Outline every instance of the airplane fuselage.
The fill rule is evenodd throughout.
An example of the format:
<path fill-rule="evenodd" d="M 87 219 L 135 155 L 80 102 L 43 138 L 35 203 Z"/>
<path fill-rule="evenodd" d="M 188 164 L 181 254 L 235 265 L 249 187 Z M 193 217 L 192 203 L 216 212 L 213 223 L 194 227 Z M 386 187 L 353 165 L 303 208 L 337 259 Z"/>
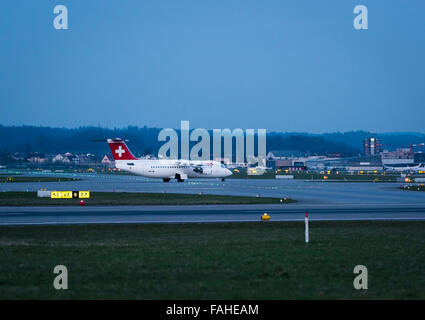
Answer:
<path fill-rule="evenodd" d="M 177 178 L 183 179 L 192 178 L 224 178 L 229 176 L 233 173 L 220 163 L 215 161 L 195 161 L 173 160 L 151 160 L 138 159 L 134 160 L 115 160 L 115 167 L 121 170 L 133 173 L 134 174 L 152 178 L 172 179 Z"/>
<path fill-rule="evenodd" d="M 154 160 L 140 159 L 135 157 L 128 148 L 124 140 L 117 138 L 115 139 L 107 139 L 110 149 L 115 161 L 115 167 L 121 170 L 150 178 L 160 178 L 167 182 L 171 179 L 177 179 L 180 183 L 189 178 L 221 178 L 223 181 L 225 177 L 231 176 L 232 172 L 219 162 L 208 160 L 175 160 L 166 159 Z"/>
<path fill-rule="evenodd" d="M 420 164 L 416 166 L 403 166 L 405 167 L 388 166 L 384 165 L 384 170 L 387 171 L 397 172 L 401 173 L 408 172 L 414 172 L 422 169 L 423 168 L 423 164 Z"/>

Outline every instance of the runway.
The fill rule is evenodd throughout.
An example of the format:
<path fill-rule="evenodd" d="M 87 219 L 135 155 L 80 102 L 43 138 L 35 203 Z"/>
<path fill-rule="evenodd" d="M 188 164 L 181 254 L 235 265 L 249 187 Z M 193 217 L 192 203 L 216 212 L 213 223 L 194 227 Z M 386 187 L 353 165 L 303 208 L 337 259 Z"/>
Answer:
<path fill-rule="evenodd" d="M 252 222 L 259 221 L 262 214 L 266 211 L 271 217 L 271 221 L 303 221 L 306 212 L 308 209 L 310 221 L 325 221 L 332 220 L 336 221 L 359 220 L 425 220 L 425 206 L 420 207 L 413 205 L 400 207 L 377 205 L 309 205 L 289 204 L 279 205 L 216 205 L 194 206 L 126 206 L 91 207 L 0 207 L 0 225 L 45 225 L 78 224 L 132 223 L 204 223 L 227 222 Z"/>
<path fill-rule="evenodd" d="M 91 207 L 89 203 L 84 207 L 0 207 L 0 225 L 55 224 L 122 223 L 183 223 L 260 221 L 260 216 L 265 212 L 271 215 L 271 221 L 300 221 L 304 219 L 305 211 L 309 210 L 310 220 L 425 220 L 425 192 L 416 192 L 400 190 L 400 183 L 348 183 L 340 182 L 330 183 L 295 180 L 228 179 L 225 183 L 215 179 L 190 180 L 183 183 L 164 183 L 160 180 L 150 179 L 138 176 L 94 174 L 45 174 L 51 176 L 80 178 L 80 181 L 40 183 L 26 183 L 0 184 L 0 191 L 34 191 L 44 188 L 51 190 L 76 190 L 134 192 L 164 192 L 169 193 L 212 194 L 274 197 L 281 198 L 286 197 L 296 199 L 298 203 L 271 205 L 231 205 L 179 206 L 125 206 Z"/>
<path fill-rule="evenodd" d="M 229 179 L 224 182 L 214 179 L 196 179 L 178 183 L 174 181 L 165 184 L 159 179 L 150 179 L 139 176 L 127 175 L 97 174 L 82 173 L 74 174 L 51 174 L 33 173 L 33 175 L 42 176 L 67 177 L 83 179 L 79 181 L 56 182 L 7 183 L 0 184 L 0 191 L 36 191 L 41 189 L 56 190 L 84 190 L 114 192 L 149 192 L 168 193 L 211 194 L 230 195 L 275 197 L 280 198 L 286 197 L 295 199 L 301 203 L 306 204 L 392 204 L 396 206 L 415 204 L 419 206 L 425 206 L 425 192 L 407 192 L 399 189 L 401 183 L 382 183 L 358 182 L 354 183 L 334 182 L 315 182 L 303 180 L 257 179 Z"/>

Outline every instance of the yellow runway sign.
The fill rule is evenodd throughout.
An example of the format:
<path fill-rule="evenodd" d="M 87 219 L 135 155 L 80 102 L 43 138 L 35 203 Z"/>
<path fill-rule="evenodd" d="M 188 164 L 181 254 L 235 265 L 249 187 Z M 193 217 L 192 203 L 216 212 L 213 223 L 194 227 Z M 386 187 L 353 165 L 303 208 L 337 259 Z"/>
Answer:
<path fill-rule="evenodd" d="M 90 191 L 79 191 L 79 198 L 90 198 Z"/>
<path fill-rule="evenodd" d="M 58 191 L 52 191 L 51 194 L 51 198 L 54 199 L 58 199 L 62 198 L 62 192 Z"/>
<path fill-rule="evenodd" d="M 62 198 L 67 199 L 72 199 L 72 191 L 64 191 L 60 192 L 62 193 Z"/>
<path fill-rule="evenodd" d="M 83 198 L 85 199 L 90 198 L 90 191 L 51 191 L 51 198 L 54 199 L 66 199 L 79 198 Z"/>

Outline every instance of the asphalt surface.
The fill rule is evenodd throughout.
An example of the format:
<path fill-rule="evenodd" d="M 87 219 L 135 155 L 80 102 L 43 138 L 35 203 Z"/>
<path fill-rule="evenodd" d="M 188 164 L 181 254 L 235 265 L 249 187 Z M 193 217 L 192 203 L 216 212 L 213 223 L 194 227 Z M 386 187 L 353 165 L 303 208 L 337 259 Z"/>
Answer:
<path fill-rule="evenodd" d="M 319 205 L 279 204 L 277 205 L 216 205 L 194 206 L 121 206 L 95 207 L 0 207 L 0 225 L 33 225 L 66 224 L 127 223 L 196 223 L 219 222 L 243 222 L 260 221 L 261 215 L 266 212 L 271 216 L 271 221 L 303 221 L 307 210 L 310 221 L 331 220 L 425 220 L 425 206 L 419 207 L 415 205 L 399 207 L 376 205 Z"/>
<path fill-rule="evenodd" d="M 425 206 L 425 192 L 412 192 L 400 190 L 401 183 L 385 183 L 355 182 L 351 183 L 337 182 L 316 182 L 300 180 L 265 179 L 227 179 L 224 183 L 217 179 L 190 179 L 181 184 L 174 181 L 166 183 L 159 179 L 150 179 L 139 176 L 104 174 L 78 173 L 74 174 L 43 174 L 47 176 L 80 178 L 80 181 L 69 181 L 42 183 L 37 182 L 25 183 L 0 183 L 0 191 L 34 191 L 44 188 L 51 190 L 80 190 L 130 192 L 189 193 L 196 194 L 201 192 L 205 194 L 237 195 L 250 196 L 260 195 L 266 197 L 286 197 L 295 199 L 306 204 L 391 204 L 395 205 L 416 204 L 420 206 Z M 37 173 L 39 177 L 43 173 Z"/>
<path fill-rule="evenodd" d="M 299 203 L 275 205 L 158 206 L 122 206 L 92 207 L 88 205 L 84 207 L 0 207 L 0 225 L 35 224 L 75 224 L 98 223 L 139 223 L 218 222 L 259 221 L 264 211 L 271 215 L 271 221 L 302 221 L 308 209 L 311 220 L 425 220 L 425 192 L 419 192 L 400 190 L 400 183 L 370 183 L 318 182 L 298 180 L 250 179 L 229 179 L 224 182 L 214 179 L 190 180 L 183 183 L 171 182 L 166 184 L 157 179 L 149 179 L 138 176 L 89 174 L 45 174 L 51 176 L 58 176 L 80 178 L 80 181 L 40 183 L 0 183 L 0 191 L 34 191 L 44 188 L 51 190 L 86 190 L 95 191 L 193 193 L 254 196 L 258 195 L 266 197 L 286 197 L 296 199 Z"/>

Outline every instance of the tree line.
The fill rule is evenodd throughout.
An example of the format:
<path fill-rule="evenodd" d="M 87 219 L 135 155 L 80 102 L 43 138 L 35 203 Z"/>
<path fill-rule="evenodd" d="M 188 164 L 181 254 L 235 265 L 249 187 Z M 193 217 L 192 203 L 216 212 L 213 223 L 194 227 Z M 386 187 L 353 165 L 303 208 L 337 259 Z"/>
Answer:
<path fill-rule="evenodd" d="M 81 127 L 77 128 L 58 128 L 35 126 L 6 126 L 0 125 L 0 152 L 5 153 L 63 153 L 67 152 L 76 153 L 92 153 L 98 155 L 109 153 L 109 149 L 106 142 L 93 142 L 97 140 L 117 137 L 129 140 L 129 146 L 136 155 L 157 154 L 158 150 L 163 143 L 158 141 L 159 128 L 130 126 L 123 128 Z M 353 132 L 314 134 L 305 133 L 267 132 L 267 151 L 286 150 L 305 155 L 320 155 L 339 154 L 344 157 L 361 153 L 363 139 L 372 136 L 379 138 L 389 150 L 398 147 L 408 147 L 410 143 L 419 143 L 425 141 L 425 135 L 420 133 L 400 133 L 374 134 L 364 131 L 357 131 Z"/>

